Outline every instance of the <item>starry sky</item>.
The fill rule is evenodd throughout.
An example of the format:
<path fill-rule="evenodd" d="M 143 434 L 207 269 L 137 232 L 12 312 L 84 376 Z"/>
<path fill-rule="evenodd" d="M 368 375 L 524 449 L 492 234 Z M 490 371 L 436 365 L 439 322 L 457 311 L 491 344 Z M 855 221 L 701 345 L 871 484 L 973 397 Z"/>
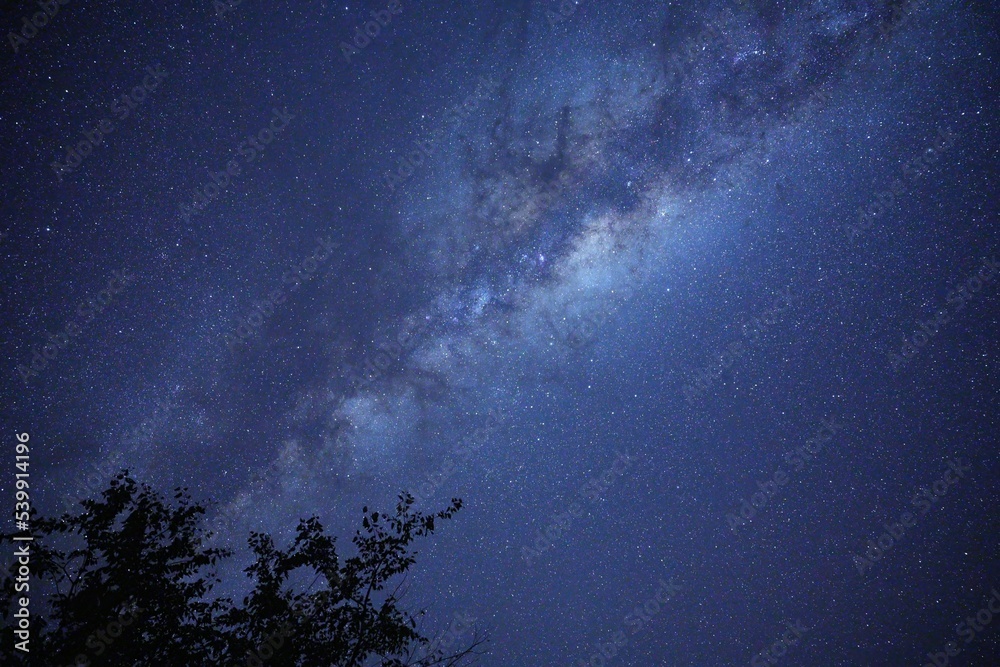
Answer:
<path fill-rule="evenodd" d="M 725 1 L 285 2 L 86 3 L 6 3 L 1 13 L 0 146 L 4 437 L 30 432 L 35 505 L 44 513 L 64 511 L 123 467 L 163 491 L 182 484 L 213 505 L 206 521 L 237 554 L 223 575 L 238 582 L 251 529 L 288 538 L 298 518 L 316 514 L 334 534 L 353 533 L 363 505 L 391 509 L 405 490 L 428 512 L 462 496 L 466 507 L 420 548 L 406 603 L 427 610 L 424 631 L 460 643 L 470 621 L 493 637 L 482 665 L 921 665 L 956 642 L 951 664 L 994 665 L 1000 661 L 1000 627 L 974 618 L 1000 584 L 997 439 L 998 363 L 997 11 L 988 1 L 883 0 Z"/>

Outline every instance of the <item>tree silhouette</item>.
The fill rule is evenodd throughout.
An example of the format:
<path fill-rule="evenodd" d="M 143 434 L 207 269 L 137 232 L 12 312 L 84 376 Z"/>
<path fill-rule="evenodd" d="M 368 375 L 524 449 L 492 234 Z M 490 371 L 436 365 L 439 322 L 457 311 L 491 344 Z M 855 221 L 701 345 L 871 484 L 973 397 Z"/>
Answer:
<path fill-rule="evenodd" d="M 176 666 L 412 667 L 457 666 L 474 658 L 485 640 L 477 634 L 457 653 L 436 648 L 418 629 L 417 617 L 400 607 L 400 591 L 407 571 L 415 563 L 411 542 L 434 532 L 436 520 L 450 519 L 462 506 L 457 498 L 444 510 L 430 515 L 412 510 L 413 496 L 400 495 L 394 517 L 363 509 L 362 528 L 353 536 L 354 555 L 341 559 L 334 537 L 327 535 L 316 516 L 299 522 L 294 540 L 287 549 L 279 549 L 268 534 L 251 533 L 248 543 L 255 560 L 245 571 L 252 583 L 251 591 L 238 606 L 228 597 L 211 597 L 219 563 L 232 555 L 231 550 L 201 546 L 211 535 L 199 525 L 206 508 L 192 501 L 186 489 L 176 488 L 172 504 L 147 485 L 138 485 L 125 470 L 116 476 L 98 500 L 83 500 L 80 514 L 65 513 L 57 519 L 33 517 L 30 593 L 14 589 L 17 564 L 0 577 L 0 612 L 4 621 L 0 639 L 0 663 L 54 667 L 112 665 L 117 667 Z M 14 609 L 19 597 L 30 598 L 31 620 L 30 653 L 15 650 Z M 312 574 L 312 584 L 302 591 L 291 582 L 307 580 Z M 12 535 L 0 535 L 0 544 L 13 543 Z"/>

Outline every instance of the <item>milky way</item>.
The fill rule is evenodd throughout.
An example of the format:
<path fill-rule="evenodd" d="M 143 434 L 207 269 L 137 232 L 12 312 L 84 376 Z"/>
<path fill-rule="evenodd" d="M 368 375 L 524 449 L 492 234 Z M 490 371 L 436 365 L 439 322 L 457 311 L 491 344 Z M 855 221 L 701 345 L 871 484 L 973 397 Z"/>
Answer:
<path fill-rule="evenodd" d="M 430 607 L 430 628 L 446 628 L 455 614 L 470 614 L 495 637 L 484 664 L 666 664 L 743 664 L 791 628 L 810 628 L 789 650 L 788 664 L 914 664 L 948 640 L 951 621 L 996 583 L 996 531 L 988 499 L 995 490 L 995 283 L 989 283 L 903 368 L 889 362 L 954 287 L 996 250 L 996 11 L 985 3 L 857 0 L 615 3 L 522 1 L 483 6 L 409 5 L 362 45 L 353 36 L 383 4 L 235 5 L 218 17 L 208 2 L 177 8 L 62 9 L 57 20 L 4 60 L 5 185 L 11 194 L 4 236 L 6 305 L 17 321 L 8 340 L 9 426 L 44 443 L 45 505 L 60 509 L 92 488 L 79 473 L 123 468 L 163 489 L 182 484 L 215 503 L 205 522 L 234 547 L 253 529 L 287 537 L 299 517 L 317 514 L 340 535 L 354 528 L 360 506 L 389 507 L 407 490 L 428 510 L 461 495 L 468 505 L 420 554 L 409 600 Z M 950 456 L 973 460 L 969 483 L 869 573 L 859 576 L 851 561 Z M 844 423 L 825 450 L 745 525 L 726 522 L 829 417 Z M 153 65 L 169 73 L 73 172 L 50 168 Z M 35 377 L 17 371 L 122 269 L 137 276 Z M 965 664 L 989 664 L 999 640 L 985 635 Z"/>

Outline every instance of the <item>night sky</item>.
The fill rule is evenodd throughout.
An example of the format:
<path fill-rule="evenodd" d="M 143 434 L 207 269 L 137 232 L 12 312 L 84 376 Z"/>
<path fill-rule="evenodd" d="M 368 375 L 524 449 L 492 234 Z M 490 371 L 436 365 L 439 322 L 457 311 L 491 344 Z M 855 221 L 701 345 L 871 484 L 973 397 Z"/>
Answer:
<path fill-rule="evenodd" d="M 998 432 L 1000 272 L 997 9 L 989 2 L 850 0 L 699 2 L 513 0 L 498 2 L 87 2 L 67 0 L 49 18 L 34 2 L 5 3 L 0 65 L 3 438 L 31 434 L 33 502 L 46 515 L 96 493 L 121 467 L 165 492 L 180 484 L 213 506 L 206 521 L 237 554 L 224 570 L 224 591 L 240 589 L 251 529 L 288 539 L 298 519 L 315 513 L 335 535 L 353 534 L 363 505 L 390 510 L 406 490 L 429 512 L 460 496 L 466 507 L 420 546 L 404 605 L 427 610 L 424 632 L 468 638 L 469 621 L 493 637 L 482 665 L 850 665 L 1000 665 L 1000 620 L 983 623 L 1000 580 Z M 13 446 L 0 489 L 13 504 Z"/>

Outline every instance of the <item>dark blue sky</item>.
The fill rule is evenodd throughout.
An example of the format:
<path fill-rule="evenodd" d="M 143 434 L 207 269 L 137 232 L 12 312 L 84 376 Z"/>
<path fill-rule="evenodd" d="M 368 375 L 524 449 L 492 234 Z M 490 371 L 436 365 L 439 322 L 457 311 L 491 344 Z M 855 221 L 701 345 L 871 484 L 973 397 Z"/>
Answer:
<path fill-rule="evenodd" d="M 223 541 L 238 546 L 252 529 L 287 537 L 299 517 L 316 514 L 339 535 L 353 531 L 362 505 L 390 508 L 405 489 L 431 510 L 460 495 L 467 506 L 420 550 L 407 602 L 429 610 L 426 631 L 435 635 L 464 614 L 493 635 L 483 665 L 696 665 L 769 664 L 836 665 L 921 665 L 956 641 L 955 665 L 1000 664 L 1000 628 L 986 624 L 969 639 L 957 627 L 1000 587 L 996 410 L 1000 253 L 997 222 L 997 13 L 991 3 L 854 0 L 703 2 L 325 3 L 87 3 L 71 0 L 34 28 L 37 4 L 7 3 L 0 68 L 4 433 L 30 432 L 36 504 L 52 512 L 89 491 L 79 478 L 124 467 L 161 490 L 186 484 L 197 498 L 216 500 Z M 237 580 L 243 552 L 225 574 Z"/>

